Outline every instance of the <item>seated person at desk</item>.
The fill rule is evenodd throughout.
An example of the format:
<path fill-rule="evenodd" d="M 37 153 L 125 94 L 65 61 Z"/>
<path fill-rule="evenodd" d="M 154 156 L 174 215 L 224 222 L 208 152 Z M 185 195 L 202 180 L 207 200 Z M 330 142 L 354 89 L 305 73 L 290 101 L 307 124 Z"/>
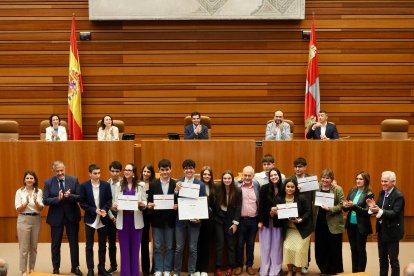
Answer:
<path fill-rule="evenodd" d="M 67 141 L 67 136 L 66 129 L 65 127 L 60 125 L 60 118 L 57 114 L 52 114 L 49 119 L 50 125 L 50 126 L 46 128 L 46 136 L 45 140 L 48 141 Z"/>
<path fill-rule="evenodd" d="M 307 139 L 334 140 L 339 138 L 338 132 L 335 124 L 333 123 L 328 122 L 328 113 L 325 111 L 321 110 L 318 114 L 318 122 L 314 123 L 309 129 L 306 135 Z"/>
<path fill-rule="evenodd" d="M 292 138 L 291 134 L 290 125 L 286 122 L 283 121 L 283 112 L 279 110 L 280 111 L 276 111 L 274 117 L 274 121 L 267 124 L 265 136 L 265 140 L 291 140 Z"/>
<path fill-rule="evenodd" d="M 98 134 L 98 141 L 118 141 L 119 139 L 119 131 L 117 127 L 113 125 L 113 121 L 111 116 L 107 115 L 106 115 L 102 118 L 101 122 L 101 126 L 99 127 Z"/>
<path fill-rule="evenodd" d="M 197 112 L 193 112 L 191 115 L 191 119 L 193 123 L 193 124 L 186 126 L 184 132 L 184 139 L 208 139 L 208 130 L 207 126 L 203 125 L 200 124 L 201 113 Z"/>

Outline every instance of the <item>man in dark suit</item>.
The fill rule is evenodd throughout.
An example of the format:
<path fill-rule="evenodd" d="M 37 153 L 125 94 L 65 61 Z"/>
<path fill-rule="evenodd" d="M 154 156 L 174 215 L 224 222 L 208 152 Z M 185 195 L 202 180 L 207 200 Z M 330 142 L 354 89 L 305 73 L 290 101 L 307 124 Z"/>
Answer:
<path fill-rule="evenodd" d="M 88 270 L 88 276 L 94 276 L 94 264 L 93 249 L 95 229 L 98 233 L 98 253 L 99 257 L 98 272 L 99 275 L 107 276 L 112 275 L 105 270 L 106 241 L 107 237 L 107 228 L 105 225 L 112 223 L 107 213 L 112 204 L 112 195 L 109 183 L 100 180 L 100 167 L 96 164 L 91 164 L 89 167 L 90 180 L 85 182 L 80 185 L 80 205 L 85 211 L 84 221 L 85 223 L 86 247 L 86 259 Z"/>
<path fill-rule="evenodd" d="M 79 183 L 76 177 L 65 175 L 65 164 L 61 161 L 55 161 L 52 166 L 55 176 L 45 180 L 44 185 L 44 189 L 43 204 L 49 206 L 49 208 L 46 222 L 51 225 L 51 250 L 53 269 L 53 274 L 59 274 L 60 262 L 61 262 L 60 251 L 64 227 L 66 229 L 67 237 L 69 242 L 71 261 L 71 272 L 79 276 L 83 274 L 82 273 L 79 268 L 79 246 L 78 242 L 79 222 L 81 218 L 80 209 L 78 205 L 79 195 Z"/>
<path fill-rule="evenodd" d="M 200 124 L 201 113 L 197 112 L 192 112 L 191 117 L 193 124 L 186 126 L 184 132 L 184 139 L 208 139 L 208 130 L 207 126 L 203 125 Z"/>
<path fill-rule="evenodd" d="M 329 140 L 335 140 L 339 138 L 338 132 L 335 124 L 333 123 L 328 122 L 328 113 L 325 111 L 321 110 L 318 114 L 318 122 L 314 123 L 309 129 L 306 135 L 307 140 L 308 139 Z"/>
<path fill-rule="evenodd" d="M 173 251 L 174 231 L 177 211 L 177 202 L 174 198 L 174 208 L 172 209 L 154 210 L 155 205 L 154 200 L 154 195 L 174 195 L 174 191 L 176 187 L 176 181 L 171 178 L 171 160 L 163 159 L 159 161 L 158 166 L 160 174 L 160 178 L 150 185 L 148 195 L 148 203 L 147 207 L 152 215 L 152 220 L 151 222 L 153 234 L 154 250 L 154 266 L 155 276 L 169 276 L 172 269 Z M 165 254 L 163 257 L 163 245 L 165 243 Z"/>
<path fill-rule="evenodd" d="M 368 214 L 375 214 L 376 218 L 377 218 L 376 229 L 378 236 L 378 248 L 380 267 L 380 276 L 388 276 L 389 264 L 391 265 L 391 276 L 396 276 L 400 275 L 400 266 L 398 258 L 399 250 L 399 241 L 404 237 L 404 209 L 405 203 L 403 194 L 396 186 L 396 176 L 394 172 L 390 171 L 383 171 L 381 179 L 382 190 L 379 194 L 377 202 L 372 199 L 367 199 L 366 201 L 369 207 Z"/>

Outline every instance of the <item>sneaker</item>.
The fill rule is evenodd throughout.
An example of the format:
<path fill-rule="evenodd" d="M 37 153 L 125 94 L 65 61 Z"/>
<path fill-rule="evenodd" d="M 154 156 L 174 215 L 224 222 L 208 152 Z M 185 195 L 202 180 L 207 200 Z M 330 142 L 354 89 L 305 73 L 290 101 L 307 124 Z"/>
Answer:
<path fill-rule="evenodd" d="M 162 276 L 162 272 L 158 271 L 154 273 L 154 276 Z"/>
<path fill-rule="evenodd" d="M 200 276 L 201 275 L 200 272 L 195 272 L 190 275 L 192 276 Z"/>
<path fill-rule="evenodd" d="M 200 276 L 208 276 L 208 273 L 206 272 L 202 272 L 201 271 Z"/>
<path fill-rule="evenodd" d="M 170 276 L 170 272 L 169 271 L 165 271 L 163 274 L 163 276 Z M 177 276 L 177 274 L 174 274 L 174 276 Z"/>
<path fill-rule="evenodd" d="M 307 274 L 308 272 L 308 268 L 306 267 L 302 267 L 301 272 L 303 274 Z"/>

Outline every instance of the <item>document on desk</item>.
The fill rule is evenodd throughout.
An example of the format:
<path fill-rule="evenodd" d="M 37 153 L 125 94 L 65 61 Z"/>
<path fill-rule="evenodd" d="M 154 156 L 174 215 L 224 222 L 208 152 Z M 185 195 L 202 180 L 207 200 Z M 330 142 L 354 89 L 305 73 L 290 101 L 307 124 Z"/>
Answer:
<path fill-rule="evenodd" d="M 154 195 L 154 205 L 155 203 L 154 209 L 156 210 L 173 209 L 174 207 L 174 194 L 167 194 L 165 195 Z"/>
<path fill-rule="evenodd" d="M 137 195 L 125 195 L 119 194 L 118 197 L 118 202 L 117 200 L 118 205 L 117 209 L 120 210 L 138 210 L 138 199 Z"/>
<path fill-rule="evenodd" d="M 319 190 L 319 186 L 317 176 L 308 176 L 310 177 L 306 177 L 298 179 L 298 184 L 301 188 L 300 187 L 300 192 L 305 192 L 315 190 Z"/>
<path fill-rule="evenodd" d="M 208 210 L 207 197 L 203 196 L 205 197 L 191 198 L 187 198 L 179 197 L 178 200 L 178 210 L 179 220 L 205 219 L 209 218 L 208 217 Z"/>
<path fill-rule="evenodd" d="M 328 207 L 333 207 L 334 205 L 334 194 L 330 193 L 320 192 L 316 192 L 315 197 L 315 206 L 320 206 L 324 205 Z"/>
<path fill-rule="evenodd" d="M 179 191 L 179 195 L 180 197 L 193 198 L 198 198 L 199 196 L 200 189 L 200 185 L 196 184 L 181 182 L 182 186 L 180 190 Z"/>
<path fill-rule="evenodd" d="M 285 219 L 293 217 L 295 218 L 298 217 L 298 212 L 297 203 L 295 202 L 291 203 L 281 204 L 277 204 L 277 213 L 278 219 Z"/>

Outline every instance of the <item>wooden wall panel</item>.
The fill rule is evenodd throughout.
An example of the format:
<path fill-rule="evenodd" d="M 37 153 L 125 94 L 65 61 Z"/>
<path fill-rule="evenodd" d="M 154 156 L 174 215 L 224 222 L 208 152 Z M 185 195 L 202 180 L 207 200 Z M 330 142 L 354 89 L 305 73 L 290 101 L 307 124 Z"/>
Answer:
<path fill-rule="evenodd" d="M 96 122 L 106 113 L 126 122 L 126 131 L 137 133 L 137 140 L 164 138 L 167 132 L 183 132 L 183 117 L 196 110 L 212 118 L 214 138 L 243 138 L 262 139 L 266 123 L 277 109 L 285 110 L 285 116 L 295 123 L 295 139 L 302 139 L 305 83 L 309 41 L 302 40 L 302 30 L 309 30 L 313 12 L 316 18 L 321 94 L 321 108 L 329 111 L 331 121 L 335 122 L 342 137 L 358 138 L 380 138 L 379 125 L 384 118 L 402 118 L 414 123 L 414 36 L 413 29 L 414 1 L 323 0 L 306 0 L 306 20 L 158 21 L 88 21 L 88 0 L 65 1 L 51 0 L 6 0 L 0 3 L 0 119 L 16 119 L 20 125 L 21 139 L 37 139 L 40 121 L 55 113 L 61 114 L 63 119 L 67 119 L 67 79 L 71 17 L 73 13 L 77 16 L 77 31 L 91 31 L 92 41 L 78 41 L 78 45 L 84 86 L 83 103 L 83 126 L 85 139 L 96 139 Z M 410 126 L 409 135 L 414 136 L 414 128 Z"/>

